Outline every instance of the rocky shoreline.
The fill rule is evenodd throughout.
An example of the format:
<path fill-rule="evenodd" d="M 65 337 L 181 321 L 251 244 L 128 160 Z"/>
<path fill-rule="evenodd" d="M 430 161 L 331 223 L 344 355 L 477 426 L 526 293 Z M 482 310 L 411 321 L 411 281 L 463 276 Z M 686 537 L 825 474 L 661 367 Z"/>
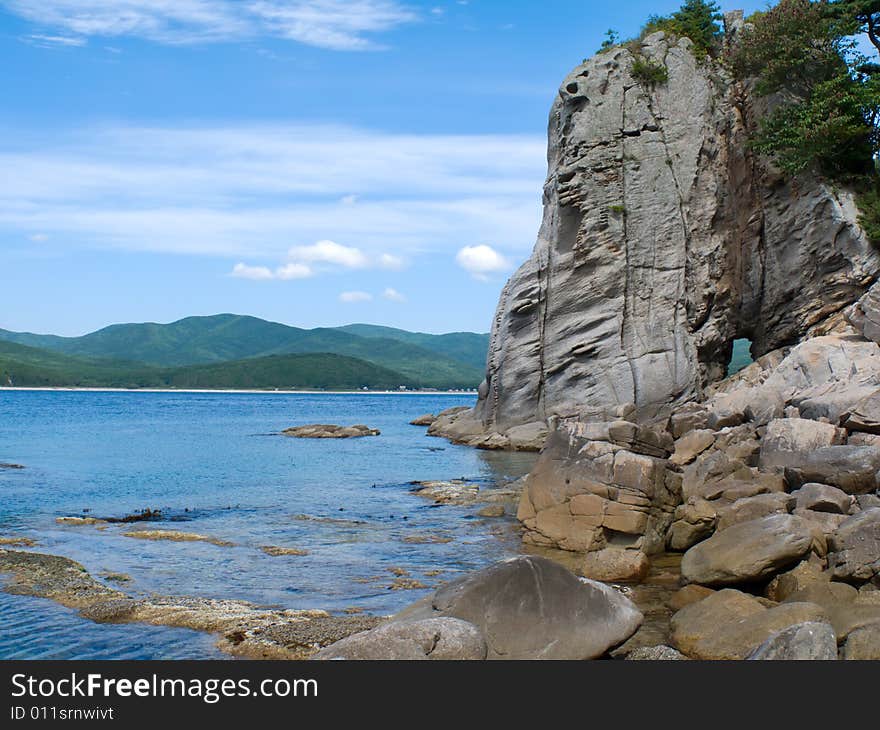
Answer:
<path fill-rule="evenodd" d="M 65 557 L 4 549 L 0 549 L 0 573 L 11 576 L 4 588 L 8 593 L 46 598 L 77 611 L 84 617 L 99 623 L 141 623 L 191 629 L 218 634 L 218 648 L 233 656 L 258 659 L 305 659 L 322 648 L 351 634 L 377 626 L 383 618 L 364 615 L 333 616 L 321 610 L 282 610 L 265 608 L 243 601 L 210 599 L 193 597 L 152 596 L 145 598 L 134 598 L 121 591 L 108 587 L 91 576 L 82 565 Z"/>

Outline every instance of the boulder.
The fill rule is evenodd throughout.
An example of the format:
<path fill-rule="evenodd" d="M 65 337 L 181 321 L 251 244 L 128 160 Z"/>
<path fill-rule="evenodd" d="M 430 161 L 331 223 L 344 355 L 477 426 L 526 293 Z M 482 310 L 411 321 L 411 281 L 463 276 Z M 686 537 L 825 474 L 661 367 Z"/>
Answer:
<path fill-rule="evenodd" d="M 846 660 L 880 660 L 880 621 L 863 626 L 854 630 L 849 634 L 843 647 L 842 658 Z"/>
<path fill-rule="evenodd" d="M 686 606 L 704 599 L 715 592 L 715 590 L 707 587 L 696 584 L 690 584 L 681 588 L 672 595 L 667 602 L 668 607 L 673 611 L 678 611 Z"/>
<path fill-rule="evenodd" d="M 715 441 L 715 434 L 712 430 L 704 429 L 690 431 L 675 441 L 675 450 L 670 458 L 670 462 L 677 465 L 685 465 L 691 462 L 700 454 L 711 446 Z"/>
<path fill-rule="evenodd" d="M 647 576 L 650 566 L 650 562 L 647 556 L 639 550 L 632 550 L 608 547 L 598 551 L 587 553 L 580 565 L 578 573 L 584 577 L 603 582 L 640 582 Z"/>
<path fill-rule="evenodd" d="M 762 643 L 781 630 L 805 622 L 826 622 L 826 616 L 820 607 L 810 603 L 793 603 L 767 608 L 756 598 L 732 589 L 723 589 L 698 602 L 689 605 L 674 614 L 670 622 L 672 645 L 692 659 L 716 660 L 744 659 L 754 652 Z"/>
<path fill-rule="evenodd" d="M 828 623 L 812 621 L 793 625 L 774 634 L 761 644 L 747 659 L 751 660 L 837 660 L 837 640 L 832 626 Z"/>
<path fill-rule="evenodd" d="M 800 418 L 774 419 L 768 423 L 762 441 L 758 467 L 765 470 L 780 467 L 796 466 L 800 464 L 802 456 L 820 448 L 843 444 L 845 440 L 845 431 L 828 424 Z"/>
<path fill-rule="evenodd" d="M 361 424 L 350 426 L 343 426 L 328 424 L 311 424 L 284 429 L 281 434 L 288 437 L 322 439 L 329 438 L 336 439 L 355 438 L 369 436 L 380 436 L 380 431 Z"/>
<path fill-rule="evenodd" d="M 426 413 L 410 421 L 410 425 L 419 426 L 431 426 L 438 417 L 431 413 Z"/>
<path fill-rule="evenodd" d="M 345 659 L 350 660 L 481 660 L 486 658 L 487 650 L 486 642 L 478 628 L 472 624 L 455 618 L 440 617 L 409 621 L 389 622 L 367 631 L 354 634 L 330 645 L 316 654 L 312 659 L 321 660 Z"/>
<path fill-rule="evenodd" d="M 807 483 L 791 494 L 796 499 L 796 508 L 838 514 L 848 514 L 853 501 L 852 497 L 836 487 L 824 484 L 814 483 Z"/>
<path fill-rule="evenodd" d="M 880 574 L 880 508 L 870 508 L 847 518 L 829 538 L 828 565 L 834 579 L 859 584 L 877 579 Z"/>
<path fill-rule="evenodd" d="M 684 504 L 677 507 L 674 515 L 675 521 L 671 524 L 667 536 L 667 544 L 670 550 L 677 551 L 684 551 L 698 542 L 708 537 L 714 532 L 717 519 L 717 511 L 710 501 L 699 498 L 693 497 Z"/>
<path fill-rule="evenodd" d="M 716 529 L 717 533 L 734 525 L 776 514 L 787 514 L 794 505 L 794 500 L 787 493 L 768 493 L 742 498 L 727 504 L 719 504 L 717 508 L 718 519 Z"/>
<path fill-rule="evenodd" d="M 806 587 L 818 583 L 826 583 L 830 581 L 830 573 L 823 570 L 823 562 L 812 552 L 808 558 L 789 570 L 778 574 L 768 583 L 764 595 L 769 599 L 775 602 L 782 602 L 789 596 Z"/>
<path fill-rule="evenodd" d="M 815 449 L 817 450 L 801 454 L 798 460 L 785 468 L 785 476 L 788 483 L 794 488 L 810 482 L 817 482 L 835 486 L 849 494 L 859 494 L 875 492 L 880 484 L 878 473 L 880 469 L 880 448 L 860 445 L 839 445 Z"/>
<path fill-rule="evenodd" d="M 431 600 L 429 609 L 422 608 L 415 616 L 453 616 L 478 626 L 488 644 L 488 659 L 589 659 L 601 656 L 630 637 L 641 625 L 642 615 L 632 602 L 616 590 L 601 583 L 580 578 L 553 561 L 533 556 L 522 556 L 498 563 L 453 581 L 438 589 Z"/>
<path fill-rule="evenodd" d="M 880 389 L 878 391 L 859 401 L 842 420 L 842 425 L 846 430 L 871 434 L 880 435 Z"/>
<path fill-rule="evenodd" d="M 683 557 L 681 567 L 682 576 L 689 582 L 711 585 L 727 585 L 762 580 L 797 562 L 809 551 L 813 541 L 812 532 L 808 524 L 801 519 L 791 515 L 774 515 L 735 525 L 690 548 Z"/>
<path fill-rule="evenodd" d="M 880 344 L 880 284 L 875 283 L 854 305 L 847 310 L 846 315 L 848 321 L 866 338 Z"/>
<path fill-rule="evenodd" d="M 685 404 L 670 416 L 670 430 L 674 438 L 678 439 L 693 430 L 700 429 L 704 429 L 708 424 L 708 412 L 705 406 L 693 402 Z"/>

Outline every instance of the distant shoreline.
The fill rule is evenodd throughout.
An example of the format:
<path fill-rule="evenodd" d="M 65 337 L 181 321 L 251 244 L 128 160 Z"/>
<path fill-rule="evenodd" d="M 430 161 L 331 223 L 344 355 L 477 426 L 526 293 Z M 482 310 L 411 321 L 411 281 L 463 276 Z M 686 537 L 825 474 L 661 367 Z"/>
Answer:
<path fill-rule="evenodd" d="M 477 396 L 477 391 L 409 390 L 404 391 L 396 390 L 349 390 L 345 391 L 333 390 L 297 390 L 275 389 L 186 389 L 164 388 L 122 388 L 100 387 L 59 387 L 0 386 L 0 392 L 7 391 L 12 392 L 21 391 L 60 392 L 110 392 L 133 393 L 188 393 L 192 394 L 209 393 L 234 394 L 254 394 L 287 395 L 291 394 L 354 395 L 400 395 Z"/>

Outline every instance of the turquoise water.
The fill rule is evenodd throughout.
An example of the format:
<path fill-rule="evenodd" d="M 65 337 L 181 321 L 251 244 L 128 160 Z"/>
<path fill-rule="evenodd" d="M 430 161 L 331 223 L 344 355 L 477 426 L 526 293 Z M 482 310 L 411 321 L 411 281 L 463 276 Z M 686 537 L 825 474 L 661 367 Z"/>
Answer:
<path fill-rule="evenodd" d="M 0 396 L 0 461 L 24 464 L 25 470 L 0 469 L 0 536 L 27 536 L 39 541 L 35 550 L 79 560 L 96 578 L 107 571 L 131 576 L 122 589 L 133 594 L 195 595 L 249 600 L 264 605 L 339 611 L 354 605 L 376 613 L 389 613 L 426 594 L 427 590 L 390 590 L 393 568 L 401 568 L 428 587 L 516 552 L 519 543 L 511 521 L 477 518 L 475 508 L 436 506 L 411 493 L 410 480 L 470 478 L 487 488 L 513 480 L 529 470 L 534 456 L 477 451 L 432 438 L 407 422 L 420 414 L 473 403 L 473 396 L 381 395 L 1 391 Z M 0 632 L 0 657 L 48 655 L 62 629 L 41 638 L 38 620 L 47 602 L 8 596 L 0 602 L 0 625 L 14 613 L 18 633 Z M 131 526 L 61 526 L 54 521 L 61 516 L 119 517 L 147 508 L 161 510 L 165 520 L 136 526 L 199 533 L 234 545 L 222 547 L 207 543 L 136 540 L 123 535 Z M 345 440 L 300 440 L 273 435 L 288 426 L 314 422 L 370 425 L 383 431 L 380 437 Z M 92 627 L 87 632 L 126 631 L 118 656 L 128 658 L 153 627 Z M 271 557 L 259 549 L 268 545 L 308 550 L 308 555 Z M 85 631 L 76 614 L 53 606 L 53 627 L 68 615 L 72 631 Z M 88 640 L 67 651 L 71 657 L 90 658 Z M 453 539 L 444 543 L 411 542 L 427 535 Z M 32 636 L 21 635 L 30 611 L 34 618 Z M 103 642 L 100 657 L 114 657 L 112 647 Z M 152 658 L 147 649 L 134 655 Z"/>

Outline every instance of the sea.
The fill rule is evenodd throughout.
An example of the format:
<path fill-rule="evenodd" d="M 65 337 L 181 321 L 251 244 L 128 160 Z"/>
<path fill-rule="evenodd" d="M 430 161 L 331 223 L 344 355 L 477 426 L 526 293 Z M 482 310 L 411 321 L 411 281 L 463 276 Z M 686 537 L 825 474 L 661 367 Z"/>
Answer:
<path fill-rule="evenodd" d="M 408 422 L 421 414 L 474 403 L 474 395 L 421 393 L 263 393 L 4 390 L 0 392 L 0 462 L 23 464 L 23 469 L 0 468 L 0 537 L 28 537 L 38 542 L 31 550 L 71 558 L 83 564 L 93 577 L 137 597 L 153 594 L 247 600 L 263 606 L 343 612 L 351 608 L 385 616 L 424 596 L 446 580 L 517 553 L 520 544 L 514 518 L 480 518 L 477 507 L 438 505 L 414 493 L 414 481 L 468 479 L 485 491 L 504 486 L 530 470 L 534 454 L 481 451 L 449 443 Z M 49 600 L 0 593 L 0 659 L 218 659 L 215 637 L 190 630 L 132 624 L 98 625 Z M 310 423 L 363 424 L 381 430 L 381 436 L 352 439 L 297 439 L 278 435 L 284 428 Z M 124 536 L 131 529 L 178 530 L 207 536 L 221 543 L 153 541 Z M 160 511 L 158 522 L 67 525 L 56 522 L 59 517 L 121 518 L 145 510 Z M 395 577 L 402 573 L 425 588 L 395 590 Z M 272 556 L 263 547 L 294 548 L 308 554 Z"/>

